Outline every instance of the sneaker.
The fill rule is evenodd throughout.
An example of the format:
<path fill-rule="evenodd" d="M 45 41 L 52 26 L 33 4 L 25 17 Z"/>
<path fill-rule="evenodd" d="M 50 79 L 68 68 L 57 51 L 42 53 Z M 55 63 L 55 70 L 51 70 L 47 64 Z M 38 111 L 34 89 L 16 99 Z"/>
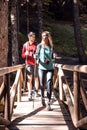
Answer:
<path fill-rule="evenodd" d="M 28 98 L 29 101 L 32 101 L 32 93 L 31 93 Z"/>
<path fill-rule="evenodd" d="M 41 102 L 44 107 L 46 106 L 45 101 L 44 97 L 43 99 L 42 97 Z"/>
<path fill-rule="evenodd" d="M 32 101 L 32 97 L 30 97 L 29 96 L 28 101 Z"/>
<path fill-rule="evenodd" d="M 37 93 L 39 92 L 35 91 L 35 97 L 40 97 L 40 94 Z"/>
<path fill-rule="evenodd" d="M 50 101 L 49 98 L 47 104 L 46 109 L 49 111 L 51 111 Z"/>
<path fill-rule="evenodd" d="M 47 105 L 46 109 L 48 110 L 46 111 L 51 111 L 51 106 L 49 105 Z"/>
<path fill-rule="evenodd" d="M 38 97 L 38 91 L 35 91 L 35 97 Z"/>

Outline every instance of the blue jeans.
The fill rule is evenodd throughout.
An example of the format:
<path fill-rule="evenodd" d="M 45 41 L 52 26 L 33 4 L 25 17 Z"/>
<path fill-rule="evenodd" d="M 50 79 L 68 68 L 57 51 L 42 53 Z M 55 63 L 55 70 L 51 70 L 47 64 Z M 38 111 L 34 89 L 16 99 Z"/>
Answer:
<path fill-rule="evenodd" d="M 44 98 L 44 90 L 46 85 L 47 91 L 47 96 L 49 103 L 50 101 L 52 92 L 53 80 L 53 74 L 54 70 L 44 70 L 38 69 L 38 73 L 40 85 L 41 91 L 41 97 Z"/>

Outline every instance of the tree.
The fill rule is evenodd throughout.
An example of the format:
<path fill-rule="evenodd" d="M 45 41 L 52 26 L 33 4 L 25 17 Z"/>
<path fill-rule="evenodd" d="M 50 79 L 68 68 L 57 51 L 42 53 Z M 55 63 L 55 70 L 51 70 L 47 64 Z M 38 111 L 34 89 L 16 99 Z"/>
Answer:
<path fill-rule="evenodd" d="M 78 4 L 78 0 L 73 0 L 74 6 L 73 7 L 74 11 L 73 9 L 74 13 L 74 30 L 75 38 L 77 49 L 79 59 L 80 63 L 84 64 L 87 63 L 87 59 L 84 48 L 82 43 L 82 39 L 81 35 L 80 26 L 79 13 Z"/>
<path fill-rule="evenodd" d="M 40 0 L 29 0 L 29 3 L 30 7 L 33 7 L 28 10 L 30 11 L 29 14 L 30 19 L 29 23 L 30 21 L 29 25 L 29 29 L 33 28 L 31 29 L 34 30 L 39 34 L 37 35 L 39 40 L 41 39 L 41 34 L 43 30 L 43 11 L 42 13 L 43 9 L 43 5 L 44 1 Z M 38 27 L 35 28 L 30 26 L 32 25 L 36 25 Z M 35 19 L 31 20 L 32 18 L 30 17 L 34 16 L 34 18 Z M 35 21 L 32 20 L 36 19 L 35 20 Z M 28 11 L 27 10 L 27 12 L 28 12 Z M 31 24 L 31 22 L 32 22 L 32 23 Z"/>
<path fill-rule="evenodd" d="M 10 13 L 11 23 L 11 35 L 12 39 L 11 37 L 12 43 L 12 65 L 17 65 L 19 63 L 19 59 L 18 46 L 18 23 L 17 19 L 19 19 L 18 12 L 18 10 L 17 5 L 18 7 L 17 3 L 18 5 L 17 1 L 18 2 L 17 0 L 12 1 L 14 0 L 10 0 L 11 4 L 11 13 L 10 11 L 11 15 Z"/>
<path fill-rule="evenodd" d="M 4 67 L 8 65 L 8 60 L 7 62 L 8 54 L 8 1 L 0 0 L 0 67 Z"/>
<path fill-rule="evenodd" d="M 43 17 L 42 10 L 43 6 L 42 8 L 43 3 L 42 5 L 42 0 L 37 0 L 37 10 L 38 14 L 37 12 L 38 16 L 38 20 L 39 30 L 38 29 L 39 33 L 39 40 L 41 38 L 41 34 L 43 30 Z"/>
<path fill-rule="evenodd" d="M 8 7 L 8 66 L 11 66 L 12 64 L 12 36 L 11 29 L 12 31 L 11 26 L 11 16 L 10 18 L 11 10 L 11 0 L 9 0 Z"/>
<path fill-rule="evenodd" d="M 27 35 L 29 32 L 29 0 L 27 0 Z"/>

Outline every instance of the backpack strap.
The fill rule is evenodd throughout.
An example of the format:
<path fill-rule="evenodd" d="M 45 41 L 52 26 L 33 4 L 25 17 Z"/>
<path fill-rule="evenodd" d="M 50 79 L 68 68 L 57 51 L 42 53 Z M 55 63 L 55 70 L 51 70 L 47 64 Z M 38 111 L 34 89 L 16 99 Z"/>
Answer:
<path fill-rule="evenodd" d="M 27 52 L 28 50 L 28 42 L 26 42 L 25 45 Z"/>
<path fill-rule="evenodd" d="M 38 44 L 36 54 L 40 54 L 40 51 L 42 47 L 42 44 Z"/>
<path fill-rule="evenodd" d="M 36 52 L 37 58 L 36 57 L 37 63 L 39 61 L 39 57 L 40 51 L 42 47 L 42 44 L 38 44 Z"/>

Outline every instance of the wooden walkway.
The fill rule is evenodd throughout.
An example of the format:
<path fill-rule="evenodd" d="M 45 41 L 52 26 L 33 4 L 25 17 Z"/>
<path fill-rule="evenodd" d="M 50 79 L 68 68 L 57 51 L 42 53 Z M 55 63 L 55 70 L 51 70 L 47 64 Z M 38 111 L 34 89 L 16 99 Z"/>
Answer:
<path fill-rule="evenodd" d="M 78 130 L 75 128 L 74 127 L 70 117 L 65 108 L 63 104 L 59 101 L 54 98 L 54 95 L 52 98 L 52 103 L 51 105 L 52 111 L 47 111 L 45 107 L 44 109 L 41 104 L 41 100 L 40 98 L 42 97 L 38 97 L 33 100 L 35 101 L 28 101 L 27 94 L 27 92 L 24 92 L 22 97 L 22 101 L 19 103 L 18 104 L 16 108 L 14 110 L 12 119 L 12 123 L 8 129 L 11 130 L 48 130 L 46 129 L 51 130 Z"/>

